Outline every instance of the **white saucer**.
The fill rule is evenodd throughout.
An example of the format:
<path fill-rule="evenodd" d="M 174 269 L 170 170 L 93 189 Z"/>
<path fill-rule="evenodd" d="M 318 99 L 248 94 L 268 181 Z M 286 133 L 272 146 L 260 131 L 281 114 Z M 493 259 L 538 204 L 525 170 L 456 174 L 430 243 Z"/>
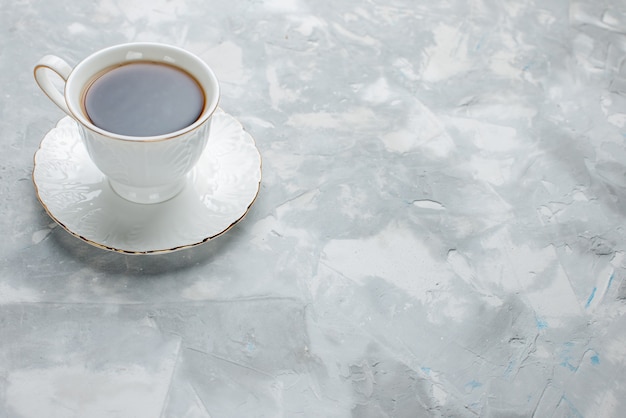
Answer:
<path fill-rule="evenodd" d="M 261 177 L 261 157 L 253 139 L 235 118 L 218 109 L 214 115 L 208 144 L 197 165 L 189 175 L 188 182 L 182 192 L 166 202 L 149 205 L 136 204 L 119 197 L 111 188 L 105 177 L 93 164 L 80 138 L 76 124 L 71 118 L 65 117 L 44 137 L 34 158 L 33 178 L 38 199 L 51 217 L 73 235 L 94 246 L 123 253 L 146 254 L 170 252 L 201 244 L 225 232 L 245 216 L 259 193 Z"/>

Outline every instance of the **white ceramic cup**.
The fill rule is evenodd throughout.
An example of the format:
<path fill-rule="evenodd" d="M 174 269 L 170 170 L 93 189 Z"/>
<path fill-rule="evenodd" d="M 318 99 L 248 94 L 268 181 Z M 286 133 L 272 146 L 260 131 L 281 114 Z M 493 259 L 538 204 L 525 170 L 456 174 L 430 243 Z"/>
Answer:
<path fill-rule="evenodd" d="M 62 59 L 53 55 L 44 56 L 34 67 L 34 76 L 39 86 L 53 102 L 77 122 L 82 139 L 92 160 L 107 178 L 114 191 L 125 199 L 138 203 L 157 203 L 170 199 L 181 191 L 185 184 L 187 175 L 197 162 L 207 143 L 212 116 L 218 105 L 220 91 L 217 78 L 209 66 L 195 55 L 178 47 L 154 43 L 128 43 L 103 49 L 87 57 L 73 68 Z M 175 132 L 156 136 L 129 136 L 112 133 L 95 126 L 90 120 L 84 109 L 84 99 L 85 91 L 97 76 L 109 69 L 123 64 L 142 61 L 164 63 L 178 67 L 193 76 L 201 87 L 205 98 L 205 105 L 198 119 L 190 125 Z M 54 79 L 60 77 L 64 83 L 63 92 L 53 84 Z"/>

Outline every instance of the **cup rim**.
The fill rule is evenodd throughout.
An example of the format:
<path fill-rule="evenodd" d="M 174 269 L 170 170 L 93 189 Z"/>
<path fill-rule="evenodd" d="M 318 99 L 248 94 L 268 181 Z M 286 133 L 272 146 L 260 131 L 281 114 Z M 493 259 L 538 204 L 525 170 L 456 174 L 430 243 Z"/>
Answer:
<path fill-rule="evenodd" d="M 171 140 L 177 138 L 195 130 L 207 122 L 215 112 L 218 107 L 221 92 L 217 77 L 209 65 L 193 53 L 177 46 L 154 42 L 130 42 L 103 48 L 89 55 L 74 66 L 67 79 L 64 94 L 65 101 L 72 116 L 85 128 L 93 132 L 111 139 L 132 142 L 155 142 Z M 75 109 L 74 103 L 69 97 L 70 93 L 76 89 L 66 87 L 71 85 L 77 74 L 99 56 L 119 50 L 123 50 L 135 48 L 156 48 L 154 47 L 170 50 L 185 55 L 200 65 L 209 77 L 216 91 L 210 96 L 211 100 L 207 100 L 206 86 L 201 82 L 205 96 L 205 106 L 199 118 L 193 123 L 179 130 L 164 134 L 148 136 L 135 136 L 113 133 L 98 127 L 91 122 L 81 110 Z M 82 91 L 84 86 L 79 86 L 79 95 Z M 97 71 L 89 76 L 96 77 Z M 171 63 L 165 62 L 171 65 L 177 65 Z"/>

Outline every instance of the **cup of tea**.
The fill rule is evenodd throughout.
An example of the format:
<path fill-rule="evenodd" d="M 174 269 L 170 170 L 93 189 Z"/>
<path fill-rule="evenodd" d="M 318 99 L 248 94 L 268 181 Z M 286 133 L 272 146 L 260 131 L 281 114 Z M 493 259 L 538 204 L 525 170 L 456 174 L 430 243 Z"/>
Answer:
<path fill-rule="evenodd" d="M 79 132 L 92 161 L 107 178 L 113 190 L 123 198 L 138 203 L 158 203 L 170 199 L 181 191 L 185 184 L 187 175 L 199 159 L 208 141 L 212 116 L 218 105 L 220 92 L 217 78 L 209 66 L 194 54 L 178 47 L 155 43 L 128 43 L 105 48 L 87 57 L 72 68 L 65 60 L 53 55 L 44 56 L 34 67 L 34 76 L 39 86 L 52 101 L 77 122 Z M 54 78 L 62 80 L 62 90 L 56 82 Z"/>

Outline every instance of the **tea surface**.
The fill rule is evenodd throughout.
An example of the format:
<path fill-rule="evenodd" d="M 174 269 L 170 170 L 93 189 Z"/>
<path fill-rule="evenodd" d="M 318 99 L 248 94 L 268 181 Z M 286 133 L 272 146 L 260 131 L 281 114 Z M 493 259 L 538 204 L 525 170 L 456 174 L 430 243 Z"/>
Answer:
<path fill-rule="evenodd" d="M 94 125 L 109 132 L 124 135 L 140 137 L 155 136 L 174 132 L 193 124 L 202 112 L 205 100 L 203 92 L 197 81 L 185 71 L 167 64 L 148 62 L 134 62 L 110 69 L 93 81 L 85 93 L 84 104 L 87 115 Z"/>

